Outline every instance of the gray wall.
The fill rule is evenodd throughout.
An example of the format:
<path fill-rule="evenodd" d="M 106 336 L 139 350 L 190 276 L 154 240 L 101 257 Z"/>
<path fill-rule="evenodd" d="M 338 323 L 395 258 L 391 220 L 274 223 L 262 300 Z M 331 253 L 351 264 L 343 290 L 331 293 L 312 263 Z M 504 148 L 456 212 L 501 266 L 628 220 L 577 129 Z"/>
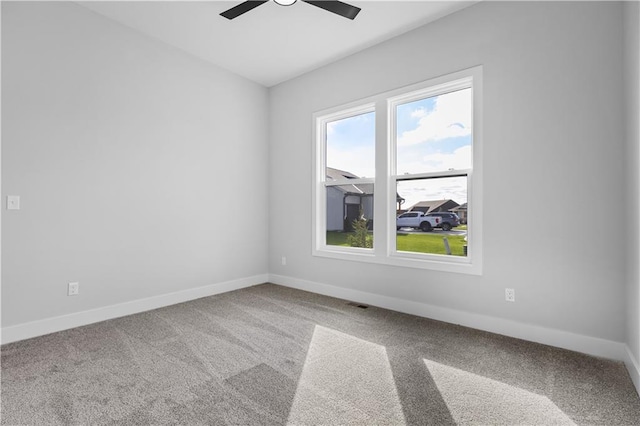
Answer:
<path fill-rule="evenodd" d="M 640 2 L 626 2 L 624 6 L 624 48 L 625 58 L 624 66 L 626 132 L 627 144 L 627 167 L 628 175 L 626 180 L 628 184 L 627 191 L 627 220 L 628 262 L 627 326 L 627 342 L 636 362 L 640 362 L 640 253 L 638 245 L 640 238 L 640 175 L 638 171 L 640 166 L 640 16 Z M 640 388 L 640 382 L 636 385 Z"/>
<path fill-rule="evenodd" d="M 270 166 L 270 273 L 278 275 L 536 325 L 620 342 L 625 340 L 625 231 L 622 226 L 600 225 L 602 209 L 621 212 L 626 205 L 623 187 L 624 136 L 622 114 L 622 12 L 620 3 L 484 2 L 271 89 Z M 477 65 L 484 66 L 484 272 L 482 277 L 336 260 L 311 256 L 311 215 L 312 112 Z M 516 288 L 516 303 L 504 302 L 504 287 Z M 290 194 L 297 194 L 298 215 L 289 215 Z M 287 266 L 280 265 L 280 256 L 287 256 Z"/>
<path fill-rule="evenodd" d="M 250 276 L 267 273 L 267 226 L 243 226 L 256 220 L 255 212 L 235 207 L 247 204 L 267 206 L 267 89 L 198 60 L 108 20 L 72 3 L 2 3 L 2 196 L 21 195 L 22 211 L 2 211 L 2 323 L 3 327 Z M 80 296 L 66 297 L 66 287 L 68 282 L 80 281 Z"/>

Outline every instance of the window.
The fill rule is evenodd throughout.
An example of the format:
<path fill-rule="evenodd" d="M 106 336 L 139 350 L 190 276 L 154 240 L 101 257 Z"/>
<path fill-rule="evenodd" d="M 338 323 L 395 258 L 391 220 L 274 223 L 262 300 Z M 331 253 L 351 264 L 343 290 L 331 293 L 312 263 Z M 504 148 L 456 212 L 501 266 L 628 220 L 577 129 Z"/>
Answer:
<path fill-rule="evenodd" d="M 319 256 L 474 274 L 481 274 L 481 170 L 481 67 L 471 69 L 314 114 L 316 145 L 315 157 L 313 254 Z"/>
<path fill-rule="evenodd" d="M 320 137 L 323 142 L 324 163 L 322 169 L 325 175 L 321 177 L 325 216 L 323 220 L 326 246 L 350 247 L 368 250 L 373 249 L 373 235 L 375 168 L 375 114 L 373 104 L 329 115 L 322 120 Z"/>
<path fill-rule="evenodd" d="M 464 79 L 439 87 L 431 87 L 390 99 L 392 119 L 395 129 L 391 143 L 394 147 L 396 164 L 391 170 L 397 193 L 409 210 L 418 209 L 424 213 L 412 221 L 403 220 L 401 215 L 396 224 L 395 252 L 435 254 L 467 257 L 467 227 L 460 224 L 459 219 L 451 213 L 440 213 L 467 203 L 468 188 L 467 183 L 472 163 L 472 97 L 471 80 Z M 432 233 L 428 235 L 415 234 L 414 228 Z"/>

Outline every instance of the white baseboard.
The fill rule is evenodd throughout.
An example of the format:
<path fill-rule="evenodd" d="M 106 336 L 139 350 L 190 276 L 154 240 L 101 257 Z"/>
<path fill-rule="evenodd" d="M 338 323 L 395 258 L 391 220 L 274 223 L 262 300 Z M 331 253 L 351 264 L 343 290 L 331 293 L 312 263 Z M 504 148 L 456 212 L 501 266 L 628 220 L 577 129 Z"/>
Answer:
<path fill-rule="evenodd" d="M 446 308 L 431 305 L 372 293 L 279 275 L 269 274 L 269 282 L 289 287 L 384 308 L 481 330 L 557 347 L 605 358 L 621 361 L 625 361 L 627 357 L 626 345 L 622 343 L 518 322 L 510 320 Z"/>
<path fill-rule="evenodd" d="M 261 284 L 267 282 L 347 300 L 368 304 L 396 311 L 415 315 L 526 340 L 624 362 L 636 388 L 640 394 L 640 364 L 625 344 L 593 337 L 521 323 L 515 321 L 430 305 L 311 281 L 273 274 L 262 274 L 244 278 L 118 304 L 71 314 L 2 328 L 0 338 L 2 344 L 8 343 L 146 311 L 213 295 Z"/>
<path fill-rule="evenodd" d="M 227 292 L 260 284 L 267 282 L 269 278 L 267 274 L 253 276 L 209 285 L 127 302 L 61 316 L 11 326 L 2 328 L 0 340 L 3 344 L 26 339 L 111 319 L 138 313 L 192 300 L 213 295 Z"/>
<path fill-rule="evenodd" d="M 628 371 L 639 395 L 640 395 L 640 362 L 634 356 L 631 351 L 629 347 L 625 345 L 625 357 L 624 361 Z"/>

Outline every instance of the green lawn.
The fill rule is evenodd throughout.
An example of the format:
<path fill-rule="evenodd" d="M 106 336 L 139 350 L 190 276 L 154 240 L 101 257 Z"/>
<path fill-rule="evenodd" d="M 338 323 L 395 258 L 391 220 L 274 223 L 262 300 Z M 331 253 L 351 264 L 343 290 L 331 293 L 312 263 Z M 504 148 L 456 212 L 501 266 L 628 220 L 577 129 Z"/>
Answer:
<path fill-rule="evenodd" d="M 445 249 L 443 241 L 443 235 L 439 232 L 434 232 L 409 234 L 401 233 L 397 233 L 397 251 L 403 251 L 436 254 L 445 254 Z M 452 255 L 460 256 L 464 256 L 463 246 L 465 243 L 463 235 L 447 235 Z M 333 231 L 327 231 L 327 245 L 349 246 L 347 239 L 348 233 Z"/>

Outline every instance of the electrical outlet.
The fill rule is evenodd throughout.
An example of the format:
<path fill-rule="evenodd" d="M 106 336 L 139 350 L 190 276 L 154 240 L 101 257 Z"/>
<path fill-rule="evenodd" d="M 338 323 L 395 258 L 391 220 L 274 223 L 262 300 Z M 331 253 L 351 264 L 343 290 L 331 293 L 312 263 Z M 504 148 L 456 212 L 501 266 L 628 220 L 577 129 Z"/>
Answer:
<path fill-rule="evenodd" d="M 511 302 L 515 302 L 515 290 L 511 288 L 505 288 L 505 300 Z"/>
<path fill-rule="evenodd" d="M 20 210 L 20 196 L 13 196 L 9 195 L 11 196 L 7 196 L 7 210 Z"/>
<path fill-rule="evenodd" d="M 282 256 L 281 260 L 281 264 L 284 266 L 286 266 L 287 262 L 287 260 L 285 256 Z"/>
<path fill-rule="evenodd" d="M 72 296 L 80 294 L 79 293 L 79 283 L 77 282 L 72 282 L 68 284 L 68 296 Z"/>

